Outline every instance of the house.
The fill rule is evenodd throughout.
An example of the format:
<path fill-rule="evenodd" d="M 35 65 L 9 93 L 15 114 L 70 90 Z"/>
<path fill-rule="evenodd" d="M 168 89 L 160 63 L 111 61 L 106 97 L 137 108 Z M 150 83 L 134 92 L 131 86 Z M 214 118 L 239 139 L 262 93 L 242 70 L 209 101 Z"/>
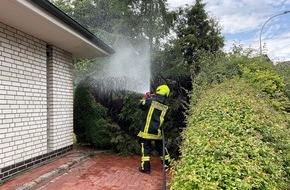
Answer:
<path fill-rule="evenodd" d="M 114 50 L 56 7 L 46 0 L 1 0 L 0 3 L 0 182 L 4 179 L 14 175 L 71 150 L 73 141 L 73 59 L 93 58 L 113 54 Z"/>

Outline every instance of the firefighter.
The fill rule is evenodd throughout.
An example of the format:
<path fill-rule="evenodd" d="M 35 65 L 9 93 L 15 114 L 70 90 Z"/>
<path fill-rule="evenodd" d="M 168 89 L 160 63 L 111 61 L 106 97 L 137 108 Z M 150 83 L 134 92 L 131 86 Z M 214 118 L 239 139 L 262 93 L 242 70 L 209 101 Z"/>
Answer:
<path fill-rule="evenodd" d="M 139 167 L 139 171 L 145 173 L 150 174 L 150 157 L 152 149 L 152 142 L 154 140 L 155 148 L 158 152 L 159 156 L 163 159 L 163 148 L 165 148 L 165 167 L 167 168 L 169 167 L 170 157 L 166 148 L 163 147 L 161 130 L 160 128 L 163 123 L 165 115 L 168 109 L 166 102 L 170 92 L 169 86 L 165 85 L 159 85 L 156 90 L 156 95 L 150 95 L 150 93 L 146 93 L 144 97 L 139 103 L 139 108 L 145 112 L 145 117 L 141 126 L 141 129 L 137 136 L 138 136 L 141 144 L 141 150 L 142 154 L 141 159 L 141 166 Z"/>

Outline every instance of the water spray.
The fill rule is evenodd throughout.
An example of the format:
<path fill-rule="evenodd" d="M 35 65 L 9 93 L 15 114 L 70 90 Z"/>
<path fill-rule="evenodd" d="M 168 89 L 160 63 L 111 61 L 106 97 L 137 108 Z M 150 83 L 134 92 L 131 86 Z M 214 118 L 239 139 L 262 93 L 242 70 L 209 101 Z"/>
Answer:
<path fill-rule="evenodd" d="M 151 81 L 150 83 L 151 75 L 151 68 L 150 49 L 148 43 L 141 44 L 137 47 L 131 43 L 123 41 L 113 48 L 117 51 L 110 59 L 109 64 L 106 65 L 105 69 L 102 73 L 101 80 L 109 84 L 104 86 L 108 88 L 116 88 L 116 87 L 120 90 L 125 90 L 129 92 L 133 92 L 142 97 L 146 96 L 146 92 L 151 92 Z M 166 190 L 166 183 L 165 160 L 165 143 L 164 130 L 161 126 L 162 134 L 163 153 L 162 182 L 162 189 Z M 107 80 L 113 77 L 117 79 L 120 78 L 121 80 L 118 85 L 110 86 L 110 80 Z M 151 93 L 150 97 L 152 97 Z"/>
<path fill-rule="evenodd" d="M 150 67 L 151 69 L 150 62 L 150 55 L 148 46 L 148 42 L 146 43 L 133 44 L 128 41 L 123 40 L 123 41 L 117 43 L 113 48 L 117 51 L 114 55 L 109 58 L 109 63 L 105 67 L 103 73 L 105 81 L 107 77 L 121 78 L 125 80 L 117 87 L 122 90 L 132 91 L 138 93 L 147 93 L 150 89 L 150 82 L 151 74 Z"/>

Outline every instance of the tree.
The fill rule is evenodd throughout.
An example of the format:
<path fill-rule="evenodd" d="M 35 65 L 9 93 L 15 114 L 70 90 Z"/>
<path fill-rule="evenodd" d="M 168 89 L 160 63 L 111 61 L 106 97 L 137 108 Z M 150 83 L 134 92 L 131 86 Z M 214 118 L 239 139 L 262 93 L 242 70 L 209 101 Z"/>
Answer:
<path fill-rule="evenodd" d="M 135 4 L 139 7 L 139 20 L 142 21 L 140 27 L 142 29 L 141 32 L 143 33 L 149 38 L 150 52 L 152 52 L 154 43 L 158 44 L 160 39 L 170 32 L 169 31 L 169 30 L 172 25 L 172 13 L 169 12 L 166 6 L 166 1 L 168 0 L 142 0 L 144 1 L 139 1 Z"/>
<path fill-rule="evenodd" d="M 210 18 L 205 11 L 206 4 L 202 3 L 202 0 L 196 0 L 196 4 L 191 7 L 187 7 L 186 9 L 180 9 L 177 15 L 177 26 L 176 31 L 178 39 L 177 38 L 177 43 L 181 45 L 182 55 L 183 55 L 184 63 L 193 66 L 194 72 L 198 72 L 199 68 L 198 64 L 200 57 L 199 53 L 203 51 L 207 52 L 211 52 L 213 53 L 219 51 L 224 45 L 224 40 L 221 34 L 221 30 L 218 25 L 218 24 L 214 19 Z"/>
<path fill-rule="evenodd" d="M 70 0 L 48 0 L 52 3 L 58 8 L 67 14 L 67 15 L 72 16 L 73 14 L 73 8 L 71 4 Z"/>

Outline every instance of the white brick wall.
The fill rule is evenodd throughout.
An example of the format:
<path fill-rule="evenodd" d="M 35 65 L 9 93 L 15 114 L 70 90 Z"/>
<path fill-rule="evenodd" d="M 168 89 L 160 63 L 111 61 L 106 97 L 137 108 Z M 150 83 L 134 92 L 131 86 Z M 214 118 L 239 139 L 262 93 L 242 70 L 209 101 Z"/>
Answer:
<path fill-rule="evenodd" d="M 46 43 L 2 23 L 0 23 L 0 168 L 43 154 L 47 152 L 47 141 L 45 137 L 47 136 L 47 104 L 46 51 Z"/>
<path fill-rule="evenodd" d="M 57 150 L 72 145 L 73 117 L 73 74 L 72 55 L 56 47 L 52 47 L 52 53 L 48 58 L 46 53 L 47 47 L 46 43 L 0 22 L 0 169 L 23 161 L 43 155 L 52 151 Z"/>
<path fill-rule="evenodd" d="M 71 145 L 73 141 L 72 139 L 73 125 L 73 74 L 72 76 L 73 70 L 72 58 L 71 54 L 64 51 L 58 48 L 54 47 L 51 50 L 51 55 L 49 56 L 48 67 L 48 97 L 49 101 L 48 110 L 49 115 L 48 116 L 49 120 L 48 141 L 49 150 L 55 150 Z"/>

